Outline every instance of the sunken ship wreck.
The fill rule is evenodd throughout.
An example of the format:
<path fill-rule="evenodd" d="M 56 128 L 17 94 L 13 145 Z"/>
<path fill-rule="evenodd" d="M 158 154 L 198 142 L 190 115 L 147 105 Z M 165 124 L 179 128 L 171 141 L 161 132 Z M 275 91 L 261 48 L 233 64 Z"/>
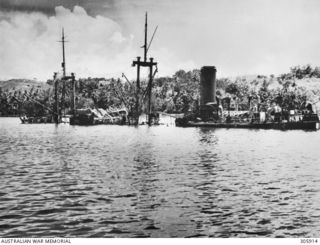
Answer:
<path fill-rule="evenodd" d="M 77 82 L 75 78 L 75 74 L 67 75 L 66 69 L 65 50 L 65 41 L 64 29 L 62 29 L 62 37 L 60 42 L 62 43 L 62 73 L 55 72 L 53 76 L 54 94 L 54 104 L 52 109 L 42 104 L 31 98 L 27 98 L 45 109 L 49 113 L 40 116 L 28 115 L 24 113 L 20 113 L 20 119 L 23 124 L 46 123 L 68 123 L 71 125 L 85 125 L 85 126 L 101 124 L 134 125 L 138 125 L 140 117 L 142 113 L 142 106 L 146 105 L 146 123 L 149 125 L 155 125 L 159 124 L 159 114 L 153 111 L 151 106 L 152 84 L 155 76 L 158 71 L 157 63 L 151 56 L 148 60 L 147 54 L 157 29 L 157 26 L 149 42 L 147 37 L 148 25 L 147 12 L 145 18 L 145 41 L 143 46 L 144 52 L 143 60 L 140 56 L 131 64 L 137 69 L 137 78 L 135 83 L 131 83 L 126 76 L 122 74 L 129 86 L 134 87 L 135 96 L 134 97 L 135 105 L 133 109 L 131 107 L 123 94 L 115 89 L 115 93 L 122 102 L 122 107 L 116 107 L 113 106 L 106 109 L 98 108 L 77 108 Z M 140 71 L 143 67 L 149 69 L 148 81 L 146 86 L 142 88 L 141 82 Z M 70 95 L 70 104 L 66 103 L 66 96 Z M 17 101 L 22 104 L 24 102 Z M 69 93 L 67 90 L 69 87 Z"/>
<path fill-rule="evenodd" d="M 213 66 L 205 66 L 201 68 L 200 81 L 200 105 L 198 111 L 194 113 L 184 115 L 184 117 L 176 119 L 175 124 L 179 127 L 200 127 L 223 128 L 236 128 L 259 129 L 270 129 L 289 130 L 293 129 L 314 130 L 319 130 L 319 118 L 317 114 L 313 112 L 312 105 L 308 104 L 304 110 L 298 110 L 294 108 L 281 108 L 278 104 L 271 107 L 266 111 L 259 111 L 251 109 L 240 116 L 235 114 L 231 115 L 230 110 L 230 99 L 229 102 L 228 111 L 224 111 L 220 101 L 216 95 L 216 68 Z"/>

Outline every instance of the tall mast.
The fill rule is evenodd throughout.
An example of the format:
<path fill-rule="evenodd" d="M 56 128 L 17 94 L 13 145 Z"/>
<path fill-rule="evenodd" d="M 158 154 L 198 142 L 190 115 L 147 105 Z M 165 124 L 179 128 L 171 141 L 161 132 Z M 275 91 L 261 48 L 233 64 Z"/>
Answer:
<path fill-rule="evenodd" d="M 144 46 L 142 46 L 144 49 L 144 58 L 142 62 L 141 57 L 137 57 L 137 58 L 138 59 L 133 61 L 132 66 L 137 66 L 137 80 L 136 85 L 137 83 L 136 98 L 135 119 L 135 123 L 137 126 L 139 119 L 138 121 L 140 114 L 140 108 L 139 101 L 141 97 L 140 94 L 140 68 L 143 67 L 148 67 L 149 69 L 149 80 L 145 93 L 148 93 L 148 113 L 147 111 L 148 119 L 148 124 L 151 125 L 151 103 L 152 81 L 154 76 L 153 73 L 153 69 L 154 65 L 156 68 L 157 64 L 157 63 L 153 61 L 153 58 L 150 58 L 149 62 L 147 59 L 147 55 L 148 49 L 150 46 L 151 42 L 148 45 L 147 40 L 147 29 L 148 25 L 147 20 L 147 13 L 146 11 L 145 18 L 145 35 Z M 152 41 L 155 31 L 154 33 L 151 40 Z"/>
<path fill-rule="evenodd" d="M 61 104 L 61 113 L 65 114 L 65 103 L 66 85 L 66 71 L 65 54 L 65 43 L 64 28 L 62 28 L 62 53 L 63 57 L 62 68 L 63 72 L 62 85 L 63 85 L 62 87 Z"/>
<path fill-rule="evenodd" d="M 75 74 L 71 72 L 71 76 L 67 76 L 66 74 L 66 70 L 65 49 L 65 43 L 69 41 L 64 40 L 66 38 L 64 34 L 64 28 L 62 28 L 62 33 L 61 40 L 57 41 L 62 43 L 62 57 L 63 59 L 61 64 L 63 73 L 61 79 L 60 75 L 58 79 L 58 73 L 54 73 L 55 96 L 55 111 L 56 109 L 55 118 L 55 122 L 59 124 L 62 114 L 65 114 L 65 110 L 66 102 L 65 104 L 66 87 L 66 83 L 70 81 L 71 79 L 72 92 L 71 97 L 72 95 L 71 102 L 71 109 L 72 113 L 75 113 L 76 103 L 76 85 Z M 61 93 L 61 97 L 59 96 L 60 88 L 61 84 L 62 86 Z"/>
<path fill-rule="evenodd" d="M 147 60 L 147 45 L 148 47 L 147 42 L 147 13 L 146 11 L 145 18 L 145 36 L 144 51 L 144 62 L 148 61 Z"/>
<path fill-rule="evenodd" d="M 67 76 L 66 75 L 66 70 L 65 55 L 65 39 L 64 32 L 64 28 L 62 28 L 62 39 L 61 43 L 62 41 L 62 46 L 63 60 L 62 65 L 63 73 L 63 77 Z"/>

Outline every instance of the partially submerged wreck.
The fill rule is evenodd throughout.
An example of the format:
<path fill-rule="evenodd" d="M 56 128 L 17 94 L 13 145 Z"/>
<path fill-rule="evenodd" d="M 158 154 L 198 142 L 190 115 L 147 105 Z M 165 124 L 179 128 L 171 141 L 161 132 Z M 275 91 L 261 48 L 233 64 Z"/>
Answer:
<path fill-rule="evenodd" d="M 201 68 L 200 85 L 200 109 L 195 113 L 186 115 L 182 118 L 177 118 L 175 122 L 178 127 L 201 127 L 224 128 L 236 128 L 259 129 L 276 129 L 285 130 L 294 129 L 317 130 L 319 129 L 319 116 L 313 111 L 311 103 L 304 110 L 300 111 L 296 109 L 286 110 L 281 108 L 277 105 L 275 105 L 267 111 L 254 111 L 252 110 L 241 113 L 237 115 L 230 115 L 230 110 L 228 113 L 224 113 L 222 107 L 216 97 L 216 68 L 213 66 L 205 66 Z"/>
<path fill-rule="evenodd" d="M 128 113 L 126 109 L 127 108 L 118 108 L 120 109 L 113 108 L 108 110 L 100 109 L 102 108 L 92 109 L 88 108 L 86 109 L 76 109 L 74 113 L 75 114 L 70 117 L 70 125 L 90 125 L 107 124 L 111 124 L 124 125 L 128 123 Z"/>
<path fill-rule="evenodd" d="M 62 69 L 62 74 L 54 73 L 53 79 L 54 89 L 54 104 L 53 108 L 46 108 L 48 114 L 39 116 L 22 114 L 20 117 L 21 123 L 69 123 L 72 125 L 89 125 L 106 124 L 129 125 L 137 125 L 142 124 L 155 125 L 159 125 L 159 114 L 152 110 L 151 100 L 153 81 L 158 69 L 157 64 L 152 57 L 148 58 L 147 54 L 157 28 L 155 30 L 152 36 L 150 43 L 147 42 L 147 13 L 145 19 L 145 41 L 143 46 L 144 50 L 144 57 L 138 57 L 133 61 L 132 66 L 137 68 L 137 76 L 134 87 L 134 95 L 132 99 L 135 105 L 130 107 L 121 94 L 116 91 L 122 102 L 123 107 L 119 108 L 115 108 L 111 107 L 105 110 L 100 108 L 77 108 L 76 103 L 76 82 L 74 73 L 67 75 L 66 71 L 65 52 L 65 39 L 63 29 L 62 32 L 62 52 L 63 56 Z M 184 115 L 184 117 L 176 119 L 175 124 L 180 127 L 202 127 L 225 128 L 244 128 L 267 129 L 308 129 L 315 130 L 319 129 L 319 117 L 312 109 L 312 105 L 308 105 L 304 110 L 298 110 L 294 108 L 286 109 L 275 105 L 267 111 L 258 111 L 252 110 L 234 113 L 230 113 L 230 99 L 229 102 L 229 108 L 227 112 L 223 109 L 221 101 L 216 98 L 216 68 L 213 66 L 205 66 L 201 68 L 200 81 L 200 103 L 198 111 L 194 113 Z M 148 69 L 148 78 L 144 89 L 141 85 L 140 71 L 143 67 Z M 66 88 L 69 87 L 70 103 L 66 103 Z M 140 118 L 143 111 L 146 113 L 146 121 L 141 123 Z M 132 86 L 128 79 L 126 78 L 128 83 Z M 144 110 L 141 109 L 144 104 Z"/>

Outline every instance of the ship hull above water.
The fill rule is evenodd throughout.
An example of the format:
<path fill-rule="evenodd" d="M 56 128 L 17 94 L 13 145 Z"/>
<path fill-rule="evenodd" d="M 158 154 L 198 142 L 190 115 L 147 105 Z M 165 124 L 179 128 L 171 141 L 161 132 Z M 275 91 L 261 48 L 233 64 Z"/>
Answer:
<path fill-rule="evenodd" d="M 180 120 L 176 121 L 176 126 L 181 127 L 201 127 L 222 128 L 236 128 L 257 129 L 268 129 L 289 130 L 301 129 L 304 130 L 318 130 L 320 125 L 319 126 L 319 122 L 312 121 L 308 122 L 294 122 L 272 123 L 227 123 L 205 122 L 191 122 L 193 121 L 185 122 L 180 122 L 178 121 Z"/>

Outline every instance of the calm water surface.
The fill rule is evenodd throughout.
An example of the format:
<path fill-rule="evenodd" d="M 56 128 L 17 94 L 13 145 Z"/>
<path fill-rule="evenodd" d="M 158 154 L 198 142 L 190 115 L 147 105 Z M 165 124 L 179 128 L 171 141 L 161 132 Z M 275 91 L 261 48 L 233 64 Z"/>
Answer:
<path fill-rule="evenodd" d="M 191 237 L 195 236 L 228 237 L 319 237 L 320 231 L 320 132 L 229 129 L 177 128 L 173 126 L 142 127 L 112 126 L 103 125 L 88 127 L 46 124 L 22 125 L 17 118 L 0 118 L 0 237 L 49 237 L 53 236 L 66 237 Z"/>

